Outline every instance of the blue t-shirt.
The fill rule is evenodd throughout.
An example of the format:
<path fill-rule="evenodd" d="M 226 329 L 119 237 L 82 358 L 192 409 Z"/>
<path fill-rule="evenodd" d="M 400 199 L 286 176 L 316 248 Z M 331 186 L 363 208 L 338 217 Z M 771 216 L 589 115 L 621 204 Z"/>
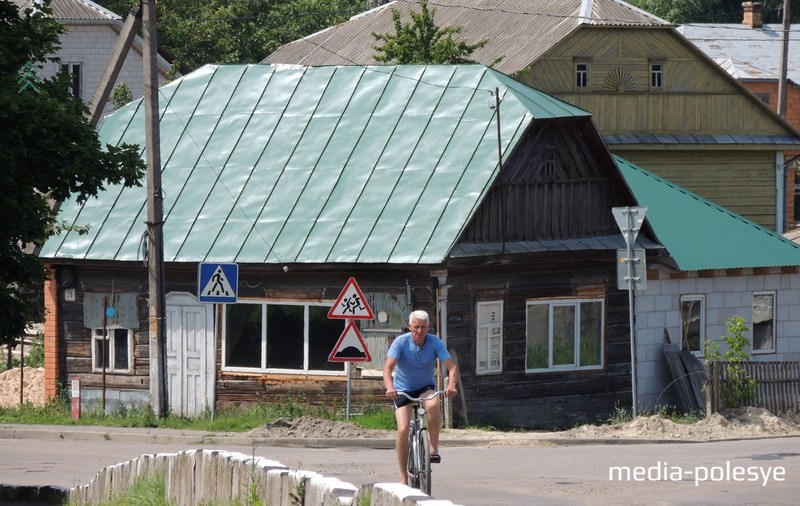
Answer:
<path fill-rule="evenodd" d="M 393 384 L 396 391 L 408 392 L 421 389 L 429 385 L 435 385 L 435 359 L 442 361 L 452 358 L 441 340 L 433 334 L 427 334 L 424 345 L 420 348 L 414 342 L 410 332 L 398 336 L 392 343 L 386 356 L 397 360 Z"/>

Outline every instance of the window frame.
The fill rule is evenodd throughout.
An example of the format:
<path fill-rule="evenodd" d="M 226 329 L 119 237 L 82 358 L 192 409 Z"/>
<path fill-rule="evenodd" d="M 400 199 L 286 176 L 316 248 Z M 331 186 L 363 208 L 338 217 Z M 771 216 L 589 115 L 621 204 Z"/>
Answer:
<path fill-rule="evenodd" d="M 580 91 L 589 89 L 590 61 L 575 61 L 574 64 L 575 88 Z"/>
<path fill-rule="evenodd" d="M 106 374 L 131 374 L 133 371 L 133 351 L 134 329 L 130 329 L 121 327 L 107 327 L 105 335 L 103 335 L 103 328 L 90 328 L 91 344 L 91 362 L 92 372 L 103 372 L 103 365 L 101 362 L 101 358 L 97 353 L 97 341 L 103 340 L 109 342 L 108 347 L 108 356 L 106 358 L 107 365 L 105 369 Z M 126 352 L 127 358 L 127 368 L 116 368 L 116 340 L 110 338 L 110 334 L 116 333 L 119 329 L 127 332 Z"/>
<path fill-rule="evenodd" d="M 606 302 L 604 297 L 582 297 L 578 298 L 548 299 L 530 299 L 526 301 L 525 312 L 526 319 L 525 324 L 525 373 L 543 373 L 596 370 L 602 370 L 605 366 L 606 308 Z M 574 354 L 574 364 L 553 365 L 553 307 L 571 307 L 575 309 L 573 322 Z M 530 306 L 548 306 L 548 366 L 544 368 L 529 368 L 528 363 L 528 342 L 531 322 L 529 320 L 529 310 Z M 599 364 L 581 365 L 581 337 L 580 333 L 581 313 L 581 304 L 588 303 L 600 304 Z"/>
<path fill-rule="evenodd" d="M 664 88 L 665 67 L 664 63 L 659 61 L 660 62 L 651 62 L 649 66 L 650 68 L 650 79 L 649 81 L 651 90 L 663 90 Z"/>
<path fill-rule="evenodd" d="M 228 329 L 228 307 L 232 304 L 226 304 L 222 313 L 221 324 L 222 332 L 221 355 L 221 371 L 226 372 L 236 372 L 316 375 L 345 376 L 344 363 L 330 362 L 337 367 L 341 365 L 342 369 L 310 369 L 310 325 L 309 321 L 310 307 L 322 307 L 327 311 L 334 302 L 313 302 L 282 300 L 255 300 L 239 299 L 234 305 L 249 305 L 260 306 L 260 328 L 261 332 L 260 345 L 260 367 L 238 366 L 227 365 Z M 303 306 L 303 369 L 295 369 L 272 367 L 268 367 L 268 347 L 269 343 L 267 314 L 269 305 L 286 306 Z M 342 332 L 345 326 L 345 320 L 335 320 L 342 323 Z M 337 341 L 335 339 L 331 346 L 331 353 Z M 337 340 L 341 336 L 334 336 Z"/>
<path fill-rule="evenodd" d="M 503 327 L 503 300 L 476 301 L 476 334 L 475 371 L 476 375 L 484 375 L 501 374 L 503 371 L 503 348 L 504 344 Z M 494 320 L 484 321 L 480 321 L 481 307 L 498 305 L 499 318 Z M 499 339 L 499 346 L 496 369 L 492 367 L 492 345 L 493 337 Z M 481 368 L 480 362 L 481 355 L 478 351 L 481 346 L 481 340 L 485 340 L 486 352 L 485 356 L 487 364 L 485 368 Z M 493 329 L 498 332 L 493 336 Z M 482 330 L 487 331 L 484 337 Z"/>
<path fill-rule="evenodd" d="M 773 354 L 776 353 L 777 343 L 777 327 L 776 323 L 777 311 L 776 305 L 777 299 L 777 294 L 775 291 L 768 290 L 764 291 L 754 291 L 752 294 L 753 309 L 754 308 L 756 296 L 771 296 L 772 300 L 772 337 L 772 347 L 770 348 L 756 350 L 755 345 L 755 328 L 756 324 L 754 311 L 751 315 L 751 323 L 752 351 L 753 355 Z"/>
<path fill-rule="evenodd" d="M 70 94 L 76 97 L 83 99 L 82 93 L 83 91 L 83 81 L 84 69 L 82 61 L 60 61 L 58 64 L 58 73 L 67 72 L 71 77 L 69 89 Z M 77 66 L 77 81 L 75 77 L 75 69 Z"/>
<path fill-rule="evenodd" d="M 681 295 L 679 301 L 680 335 L 681 350 L 685 349 L 689 351 L 694 355 L 699 357 L 703 357 L 705 353 L 706 329 L 706 306 L 705 295 L 701 294 L 691 294 L 689 295 Z M 688 343 L 688 339 L 684 332 L 684 313 L 683 306 L 684 302 L 691 302 L 696 301 L 700 302 L 699 320 L 699 350 L 693 350 L 689 348 L 684 348 L 684 342 Z"/>

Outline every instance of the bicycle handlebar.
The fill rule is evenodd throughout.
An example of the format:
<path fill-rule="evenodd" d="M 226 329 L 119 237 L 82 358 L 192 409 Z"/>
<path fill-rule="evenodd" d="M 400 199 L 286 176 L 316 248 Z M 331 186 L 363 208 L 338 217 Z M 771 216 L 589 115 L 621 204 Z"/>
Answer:
<path fill-rule="evenodd" d="M 413 402 L 417 402 L 430 400 L 434 398 L 439 395 L 443 395 L 446 391 L 440 390 L 434 392 L 426 397 L 418 397 L 416 398 L 412 397 L 406 393 L 401 391 L 395 392 L 399 395 L 401 395 Z"/>

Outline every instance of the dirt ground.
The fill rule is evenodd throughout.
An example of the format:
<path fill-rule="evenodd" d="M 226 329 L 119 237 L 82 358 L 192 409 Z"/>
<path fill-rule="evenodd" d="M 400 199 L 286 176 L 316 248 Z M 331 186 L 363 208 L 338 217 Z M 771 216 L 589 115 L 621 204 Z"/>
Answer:
<path fill-rule="evenodd" d="M 625 439 L 702 441 L 792 436 L 800 436 L 800 414 L 790 413 L 778 416 L 759 408 L 743 408 L 716 414 L 691 424 L 679 424 L 656 415 L 641 416 L 627 423 L 598 425 L 584 425 L 570 430 L 555 432 L 506 432 L 469 429 L 449 429 L 442 432 L 442 440 L 455 439 L 492 440 L 496 444 L 523 444 L 527 441 L 556 438 L 573 439 Z M 280 419 L 252 430 L 249 434 L 255 437 L 342 438 L 390 438 L 394 436 L 394 431 L 364 429 L 350 423 L 302 417 L 294 420 Z M 44 392 L 43 385 L 44 369 L 26 367 L 24 371 L 24 400 L 39 406 L 44 405 Z M 0 406 L 6 407 L 19 405 L 20 370 L 16 368 L 0 374 Z"/>

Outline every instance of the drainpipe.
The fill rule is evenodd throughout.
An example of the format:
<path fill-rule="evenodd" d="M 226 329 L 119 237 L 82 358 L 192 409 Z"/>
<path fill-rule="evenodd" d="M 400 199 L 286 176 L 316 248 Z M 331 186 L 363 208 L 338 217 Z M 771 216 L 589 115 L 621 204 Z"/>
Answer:
<path fill-rule="evenodd" d="M 786 205 L 786 191 L 785 187 L 786 173 L 786 164 L 784 164 L 784 156 L 782 151 L 776 151 L 775 157 L 776 185 L 776 224 L 775 229 L 777 233 L 782 234 L 785 230 L 786 216 L 787 212 Z"/>

